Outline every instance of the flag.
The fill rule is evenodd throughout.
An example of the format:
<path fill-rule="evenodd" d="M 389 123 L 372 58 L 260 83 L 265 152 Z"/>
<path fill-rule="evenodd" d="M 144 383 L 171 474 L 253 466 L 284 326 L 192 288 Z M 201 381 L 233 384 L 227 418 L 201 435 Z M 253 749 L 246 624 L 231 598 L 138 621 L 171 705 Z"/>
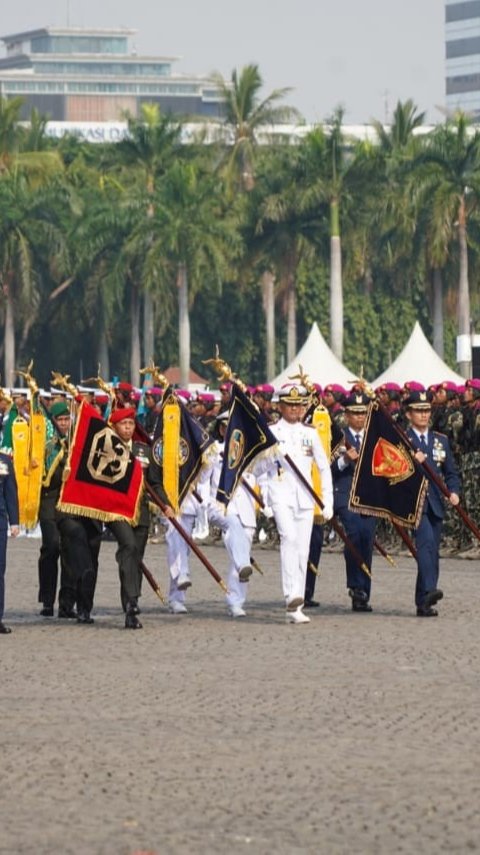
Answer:
<path fill-rule="evenodd" d="M 184 405 L 180 403 L 172 388 L 165 390 L 162 400 L 162 404 L 156 424 L 152 446 L 152 455 L 154 462 L 161 468 L 163 487 L 171 505 L 177 512 L 188 491 L 197 481 L 204 464 L 203 455 L 215 440 L 203 426 L 192 417 Z"/>
<path fill-rule="evenodd" d="M 271 448 L 277 444 L 277 439 L 269 428 L 265 418 L 253 403 L 236 384 L 233 383 L 229 410 L 229 414 L 224 441 L 224 450 L 222 466 L 216 498 L 218 502 L 227 506 L 235 491 L 245 470 L 249 467 L 258 455 L 263 455 Z"/>
<path fill-rule="evenodd" d="M 108 522 L 123 520 L 135 525 L 138 520 L 143 489 L 143 474 L 141 465 L 111 427 L 100 417 L 97 410 L 83 400 L 78 411 L 73 439 L 65 470 L 65 481 L 63 482 L 57 509 L 65 513 L 76 514 Z"/>
<path fill-rule="evenodd" d="M 428 482 L 415 465 L 412 457 L 411 450 L 398 434 L 390 418 L 382 410 L 376 401 L 370 405 L 365 426 L 365 432 L 351 487 L 349 507 L 354 512 L 387 518 L 401 526 L 412 528 L 419 524 Z"/>

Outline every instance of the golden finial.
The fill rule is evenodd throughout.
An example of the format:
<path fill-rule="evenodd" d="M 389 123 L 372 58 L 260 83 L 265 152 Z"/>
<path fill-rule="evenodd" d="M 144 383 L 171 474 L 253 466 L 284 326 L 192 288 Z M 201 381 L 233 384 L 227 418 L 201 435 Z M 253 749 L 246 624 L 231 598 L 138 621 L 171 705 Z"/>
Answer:
<path fill-rule="evenodd" d="M 101 366 L 99 362 L 97 370 L 97 376 L 93 377 L 87 378 L 81 381 L 82 385 L 87 384 L 91 382 L 95 382 L 101 390 L 107 394 L 113 402 L 115 397 L 115 393 L 110 384 L 107 383 L 100 375 L 100 370 Z"/>
<path fill-rule="evenodd" d="M 52 376 L 51 383 L 53 386 L 57 386 L 65 391 L 75 397 L 77 396 L 78 392 L 77 388 L 70 382 L 70 375 L 68 374 L 63 375 L 59 372 L 53 371 L 51 372 Z"/>
<path fill-rule="evenodd" d="M 211 365 L 218 376 L 218 380 L 221 382 L 235 382 L 244 392 L 246 388 L 245 386 L 234 373 L 229 365 L 220 357 L 218 344 L 215 347 L 215 357 L 206 360 L 202 360 L 202 364 L 207 365 Z"/>
<path fill-rule="evenodd" d="M 289 379 L 294 380 L 298 380 L 299 384 L 305 388 L 309 394 L 313 394 L 316 392 L 315 388 L 308 375 L 303 369 L 302 365 L 299 364 L 299 370 L 298 374 L 294 375 L 289 375 Z"/>
<path fill-rule="evenodd" d="M 39 393 L 39 388 L 34 377 L 31 372 L 33 367 L 33 359 L 32 359 L 25 370 L 15 369 L 15 374 L 24 378 L 31 393 L 32 397 Z"/>
<path fill-rule="evenodd" d="M 156 383 L 165 389 L 169 386 L 169 382 L 165 375 L 161 372 L 159 367 L 155 365 L 153 358 L 151 358 L 149 365 L 141 369 L 139 373 L 142 375 L 150 374 Z"/>

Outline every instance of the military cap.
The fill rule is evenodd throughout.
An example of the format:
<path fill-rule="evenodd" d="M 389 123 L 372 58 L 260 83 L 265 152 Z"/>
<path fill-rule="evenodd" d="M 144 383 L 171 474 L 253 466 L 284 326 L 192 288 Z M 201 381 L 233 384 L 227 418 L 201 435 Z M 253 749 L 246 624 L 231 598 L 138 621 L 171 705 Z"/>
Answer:
<path fill-rule="evenodd" d="M 133 390 L 133 386 L 129 383 L 125 381 L 121 381 L 116 384 L 115 388 L 120 391 L 125 392 L 132 392 Z"/>
<path fill-rule="evenodd" d="M 405 401 L 405 405 L 407 409 L 424 410 L 430 409 L 432 397 L 431 392 L 424 390 L 413 390 Z"/>
<path fill-rule="evenodd" d="M 308 393 L 305 387 L 295 384 L 285 384 L 278 392 L 279 403 L 304 405 L 308 399 Z"/>
<path fill-rule="evenodd" d="M 425 386 L 417 381 L 406 381 L 403 386 L 403 391 L 414 392 L 412 391 L 425 392 Z"/>
<path fill-rule="evenodd" d="M 357 414 L 362 414 L 366 412 L 370 401 L 369 397 L 365 394 L 361 392 L 354 392 L 344 397 L 344 405 L 346 412 Z"/>
<path fill-rule="evenodd" d="M 275 391 L 274 387 L 270 384 L 259 384 L 255 389 L 254 394 L 260 395 L 267 400 L 271 400 Z"/>
<path fill-rule="evenodd" d="M 189 402 L 192 397 L 192 393 L 189 391 L 185 389 L 176 389 L 176 395 L 182 399 Z"/>
<path fill-rule="evenodd" d="M 228 420 L 229 416 L 229 410 L 223 410 L 215 416 L 215 421 L 218 423 L 225 423 L 225 425 Z"/>
<path fill-rule="evenodd" d="M 70 416 L 70 411 L 69 407 L 65 401 L 59 401 L 52 404 L 49 411 L 52 417 L 57 418 L 64 416 Z"/>
<path fill-rule="evenodd" d="M 475 398 L 480 397 L 480 379 L 476 378 L 470 378 L 465 381 L 465 388 L 471 390 Z"/>
<path fill-rule="evenodd" d="M 119 407 L 112 411 L 109 417 L 109 421 L 112 425 L 127 419 L 131 419 L 135 420 L 136 412 L 135 407 Z"/>
<path fill-rule="evenodd" d="M 338 401 L 344 396 L 348 394 L 346 389 L 340 385 L 334 383 L 330 383 L 325 386 L 323 392 L 324 396 L 329 393 L 333 395 L 334 399 Z"/>

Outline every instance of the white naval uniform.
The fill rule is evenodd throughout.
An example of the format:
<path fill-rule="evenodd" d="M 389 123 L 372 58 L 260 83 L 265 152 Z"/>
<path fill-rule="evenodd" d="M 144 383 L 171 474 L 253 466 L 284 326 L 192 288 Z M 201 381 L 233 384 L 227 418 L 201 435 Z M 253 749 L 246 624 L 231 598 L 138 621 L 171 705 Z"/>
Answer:
<path fill-rule="evenodd" d="M 178 589 L 177 582 L 180 577 L 190 577 L 189 562 L 190 547 L 169 520 L 166 533 L 167 558 L 170 576 L 170 585 L 168 599 L 170 604 L 175 602 L 184 604 L 186 591 Z M 186 532 L 191 536 L 197 517 L 199 503 L 190 492 L 185 498 L 181 505 L 178 521 Z"/>
<path fill-rule="evenodd" d="M 225 511 L 216 501 L 216 496 L 222 465 L 223 444 L 218 443 L 218 454 L 213 467 L 210 484 L 211 491 L 208 512 L 209 520 L 221 528 L 226 549 L 229 556 L 229 564 L 227 582 L 228 593 L 225 598 L 229 606 L 243 606 L 246 599 L 248 584 L 240 581 L 238 573 L 241 567 L 249 565 L 251 546 L 256 527 L 255 501 L 246 488 L 240 484 L 237 488 Z M 256 480 L 252 474 L 244 474 L 243 478 L 248 482 L 250 486 L 254 487 Z"/>
<path fill-rule="evenodd" d="M 259 475 L 262 470 L 266 473 L 261 479 L 262 488 L 266 502 L 273 511 L 280 538 L 280 556 L 283 593 L 287 604 L 292 600 L 304 598 L 310 539 L 313 522 L 314 499 L 281 456 L 287 453 L 308 482 L 312 485 L 312 463 L 316 463 L 321 476 L 323 502 L 330 513 L 333 505 L 333 493 L 330 466 L 316 429 L 300 422 L 290 424 L 282 418 L 269 428 L 278 440 L 280 455 L 268 461 L 260 461 L 255 470 Z"/>

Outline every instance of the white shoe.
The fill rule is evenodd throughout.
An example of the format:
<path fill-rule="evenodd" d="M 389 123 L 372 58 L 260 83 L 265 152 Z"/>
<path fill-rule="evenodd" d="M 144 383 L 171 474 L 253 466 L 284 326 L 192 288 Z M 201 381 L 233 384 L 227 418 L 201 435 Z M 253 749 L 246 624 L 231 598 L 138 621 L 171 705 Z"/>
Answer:
<path fill-rule="evenodd" d="M 183 591 L 189 588 L 192 584 L 188 576 L 184 575 L 180 575 L 177 580 L 177 589 L 181 591 Z"/>
<path fill-rule="evenodd" d="M 182 603 L 177 601 L 173 601 L 169 603 L 169 609 L 170 613 L 175 614 L 183 614 L 188 613 L 186 606 Z"/>
<path fill-rule="evenodd" d="M 231 617 L 236 618 L 244 617 L 246 616 L 246 612 L 245 611 L 241 606 L 237 605 L 231 605 L 229 608 L 229 613 Z"/>
<path fill-rule="evenodd" d="M 238 570 L 239 580 L 242 582 L 247 582 L 252 574 L 252 569 L 251 565 L 246 565 L 242 567 Z"/>
<path fill-rule="evenodd" d="M 311 619 L 306 615 L 303 612 L 299 607 L 296 611 L 286 611 L 286 623 L 302 624 L 309 623 Z"/>
<path fill-rule="evenodd" d="M 299 608 L 303 607 L 304 603 L 304 599 L 301 597 L 296 597 L 291 599 L 291 600 L 287 602 L 287 612 L 295 612 Z"/>

